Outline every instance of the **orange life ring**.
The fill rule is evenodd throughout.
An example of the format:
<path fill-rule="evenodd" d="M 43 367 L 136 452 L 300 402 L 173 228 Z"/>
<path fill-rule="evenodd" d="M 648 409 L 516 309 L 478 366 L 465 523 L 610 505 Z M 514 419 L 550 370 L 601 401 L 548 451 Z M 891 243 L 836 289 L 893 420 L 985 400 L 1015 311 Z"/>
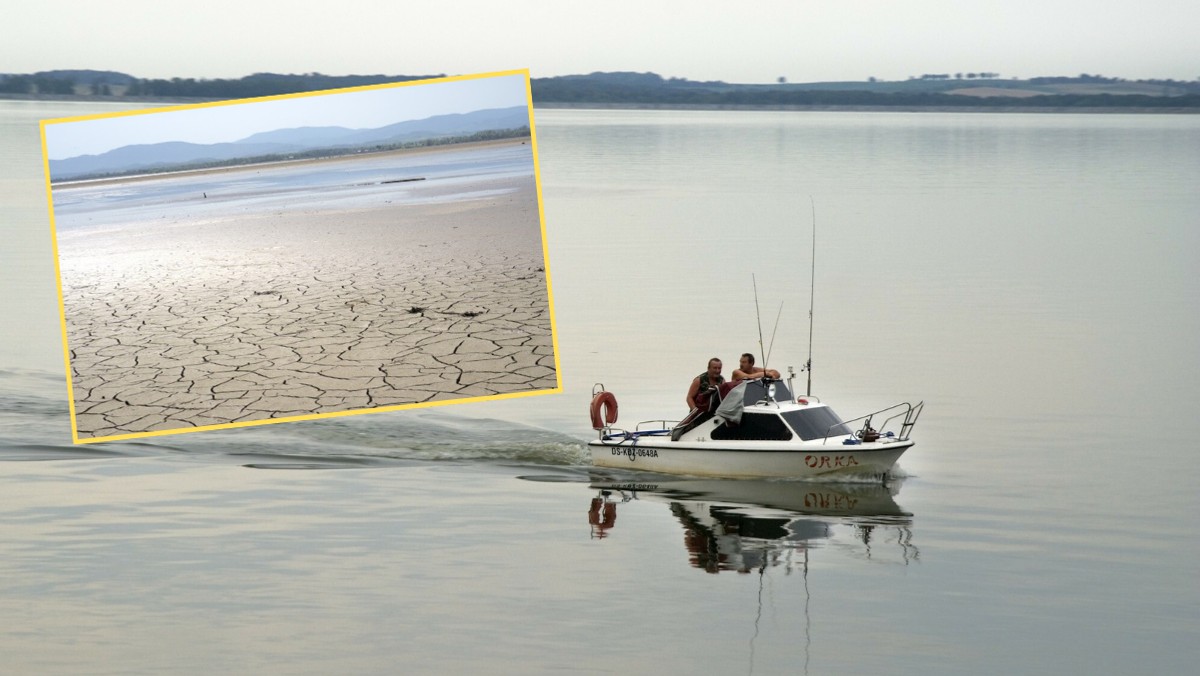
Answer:
<path fill-rule="evenodd" d="M 595 395 L 591 403 L 590 411 L 593 429 L 600 430 L 609 425 L 613 424 L 617 421 L 618 411 L 617 401 L 615 397 L 611 392 L 605 391 L 601 391 Z M 603 409 L 603 416 L 600 410 Z"/>

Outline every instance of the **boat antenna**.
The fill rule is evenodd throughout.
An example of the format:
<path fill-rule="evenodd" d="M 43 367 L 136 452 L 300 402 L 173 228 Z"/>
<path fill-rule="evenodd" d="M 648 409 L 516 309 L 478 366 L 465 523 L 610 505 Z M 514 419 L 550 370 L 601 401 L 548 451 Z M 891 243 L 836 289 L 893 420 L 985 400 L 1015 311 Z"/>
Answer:
<path fill-rule="evenodd" d="M 810 286 L 809 337 L 809 347 L 808 358 L 806 366 L 807 376 L 807 389 L 806 396 L 811 396 L 812 386 L 812 356 L 813 334 L 813 322 L 815 295 L 815 265 L 816 243 L 816 228 L 815 201 L 810 194 L 810 202 L 812 214 L 812 257 L 810 269 Z"/>

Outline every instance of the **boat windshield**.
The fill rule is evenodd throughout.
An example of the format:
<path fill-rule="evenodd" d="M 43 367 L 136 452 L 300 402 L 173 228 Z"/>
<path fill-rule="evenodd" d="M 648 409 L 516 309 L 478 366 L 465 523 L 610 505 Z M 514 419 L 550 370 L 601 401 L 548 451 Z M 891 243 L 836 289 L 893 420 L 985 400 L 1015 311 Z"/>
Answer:
<path fill-rule="evenodd" d="M 827 437 L 848 435 L 853 433 L 850 429 L 831 408 L 824 406 L 782 412 L 783 417 L 803 440 L 821 439 Z"/>
<path fill-rule="evenodd" d="M 789 402 L 793 398 L 786 384 L 781 381 L 771 381 L 768 385 L 761 380 L 745 381 L 743 401 L 745 405 L 750 406 L 764 400 L 771 400 L 771 388 L 773 388 L 773 400 L 779 402 Z"/>

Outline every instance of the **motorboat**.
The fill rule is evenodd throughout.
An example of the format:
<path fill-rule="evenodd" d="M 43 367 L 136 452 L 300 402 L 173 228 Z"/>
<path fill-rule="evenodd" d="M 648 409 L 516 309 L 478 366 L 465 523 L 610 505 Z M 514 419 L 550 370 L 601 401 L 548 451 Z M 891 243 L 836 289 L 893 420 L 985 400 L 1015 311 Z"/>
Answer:
<path fill-rule="evenodd" d="M 789 366 L 786 384 L 775 369 L 756 370 L 763 377 L 730 382 L 709 390 L 682 421 L 655 420 L 640 422 L 631 430 L 617 427 L 617 400 L 601 383 L 593 386 L 590 414 L 598 438 L 588 442 L 593 466 L 708 477 L 733 478 L 829 478 L 836 480 L 863 477 L 886 479 L 900 456 L 915 444 L 910 437 L 924 404 L 899 403 L 846 421 L 812 393 L 812 341 L 815 289 L 816 229 L 815 203 L 813 207 L 813 263 L 810 284 L 808 360 L 801 369 L 809 374 L 805 396 L 793 396 L 794 369 Z M 761 318 L 759 314 L 759 345 L 763 347 Z M 754 282 L 755 308 L 758 313 L 758 292 Z"/>
<path fill-rule="evenodd" d="M 708 406 L 694 409 L 681 421 L 654 420 L 639 422 L 632 429 L 618 428 L 616 396 L 598 383 L 593 389 L 591 416 L 598 438 L 588 443 L 594 466 L 708 477 L 737 478 L 886 477 L 902 454 L 916 443 L 909 437 L 923 408 L 923 402 L 898 404 L 845 421 L 830 406 L 811 395 L 794 396 L 791 383 L 795 373 L 787 380 L 764 378 L 722 384 Z"/>

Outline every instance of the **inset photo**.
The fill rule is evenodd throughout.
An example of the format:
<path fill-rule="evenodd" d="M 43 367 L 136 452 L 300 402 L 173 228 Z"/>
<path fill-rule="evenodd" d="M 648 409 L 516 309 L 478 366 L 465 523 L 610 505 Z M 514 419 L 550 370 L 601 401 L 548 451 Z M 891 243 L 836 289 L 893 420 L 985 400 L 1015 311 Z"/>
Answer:
<path fill-rule="evenodd" d="M 74 439 L 80 443 L 556 392 L 560 386 L 528 72 L 506 72 L 42 121 L 43 146 L 56 252 Z"/>

